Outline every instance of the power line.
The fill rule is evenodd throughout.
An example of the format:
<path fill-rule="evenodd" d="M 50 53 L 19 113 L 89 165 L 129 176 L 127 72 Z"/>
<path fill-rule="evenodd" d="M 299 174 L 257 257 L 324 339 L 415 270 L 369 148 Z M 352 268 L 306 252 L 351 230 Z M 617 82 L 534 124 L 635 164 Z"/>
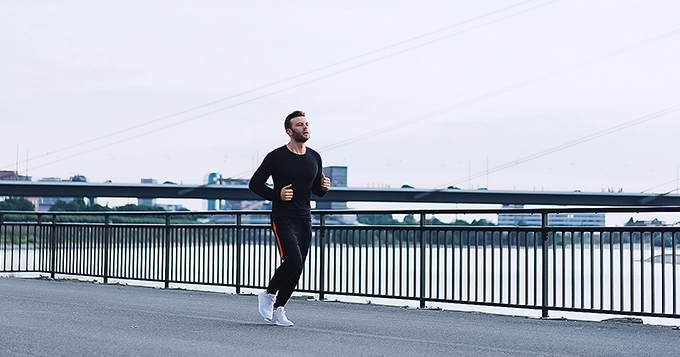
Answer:
<path fill-rule="evenodd" d="M 680 192 L 680 165 L 677 165 L 676 179 L 672 180 L 673 181 L 666 182 L 644 190 L 639 193 L 644 193 L 655 189 L 661 187 L 674 183 L 676 183 L 676 189 L 667 192 L 664 194 L 669 194 L 673 192 Z"/>
<path fill-rule="evenodd" d="M 491 92 L 459 102 L 453 105 L 446 107 L 396 123 L 350 138 L 335 143 L 318 149 L 322 151 L 327 151 L 371 137 L 397 129 L 405 126 L 414 124 L 451 111 L 474 104 L 484 100 L 496 97 L 509 92 L 574 70 L 602 60 L 611 57 L 630 51 L 680 33 L 680 28 L 675 30 L 616 50 L 593 58 L 588 60 L 553 71 Z"/>
<path fill-rule="evenodd" d="M 597 62 L 608 58 L 628 52 L 664 39 L 670 37 L 680 34 L 680 28 L 660 35 L 607 53 L 563 68 L 519 82 L 509 86 L 477 96 L 437 110 L 398 122 L 360 135 L 345 139 L 329 145 L 319 148 L 319 151 L 325 152 L 397 129 L 420 122 L 451 111 L 480 102 L 487 99 L 493 98 L 512 91 L 574 70 Z M 245 171 L 229 177 L 238 177 L 251 171 Z"/>
<path fill-rule="evenodd" d="M 233 95 L 226 97 L 201 105 L 142 123 L 134 126 L 123 129 L 55 150 L 30 158 L 25 161 L 38 159 L 61 152 L 72 149 L 133 130 L 137 129 L 191 112 L 196 110 L 205 108 L 225 101 L 249 94 L 283 83 L 334 67 L 411 42 L 493 15 L 525 4 L 535 0 L 527 0 L 510 6 L 484 14 L 468 20 L 451 25 L 432 31 L 395 43 L 380 48 L 299 74 L 289 77 Z M 222 111 L 273 95 L 335 75 L 375 62 L 375 60 L 364 64 L 333 73 L 329 75 L 325 76 L 277 91 L 210 112 L 206 114 L 191 118 L 156 130 L 133 136 L 125 140 L 115 142 L 120 143 L 141 136 L 150 134 L 183 123 L 208 116 Z M 398 52 L 398 53 L 382 57 L 378 59 L 379 61 L 404 52 Z M 510 17 L 549 4 L 547 3 L 531 9 L 509 16 Z M 49 165 L 49 163 L 33 167 L 35 168 Z M 66 157 L 70 158 L 80 155 L 77 154 Z M 462 32 L 445 37 L 446 38 L 462 33 Z M 440 39 L 430 43 L 441 41 Z M 64 161 L 61 159 L 54 162 Z M 107 147 L 112 145 L 106 145 L 102 147 Z M 551 3 L 559 0 L 555 0 L 549 3 Z M 483 25 L 494 23 L 492 22 Z"/>
<path fill-rule="evenodd" d="M 666 182 L 644 190 L 639 193 L 645 193 L 648 191 L 654 190 L 654 189 L 668 185 L 677 182 L 677 179 L 673 179 L 673 180 Z M 667 194 L 678 191 L 677 187 L 676 189 L 674 189 L 665 193 L 666 194 Z"/>
<path fill-rule="evenodd" d="M 458 108 L 462 106 L 472 104 L 479 101 L 500 95 L 510 91 L 575 69 L 603 59 L 629 51 L 659 40 L 678 34 L 680 29 L 674 31 L 631 45 L 574 65 L 540 76 L 516 84 L 463 102 L 402 122 L 390 125 L 390 126 L 352 138 L 346 140 L 321 149 L 327 151 L 362 139 L 380 134 L 412 123 L 430 118 Z M 266 96 L 272 95 L 288 89 L 292 88 L 325 78 L 375 61 L 374 60 L 335 73 L 265 95 Z M 110 146 L 142 136 L 147 135 L 157 131 L 151 131 L 120 140 L 94 149 L 88 152 Z M 197 119 L 233 107 L 233 106 L 225 108 L 198 116 L 185 121 L 173 124 L 164 128 L 175 126 L 187 121 Z M 265 96 L 261 96 L 235 105 L 239 105 L 259 99 Z M 85 152 L 60 159 L 60 161 L 87 153 Z M 493 171 L 486 171 L 480 174 L 487 174 L 501 169 L 497 168 Z"/>
<path fill-rule="evenodd" d="M 557 146 L 517 159 L 495 167 L 491 169 L 479 172 L 469 177 L 463 178 L 441 185 L 442 189 L 450 185 L 456 185 L 471 179 L 478 178 L 488 174 L 500 171 L 550 154 L 602 137 L 630 127 L 644 123 L 675 112 L 680 110 L 680 104 L 645 116 L 644 116 L 586 136 Z"/>

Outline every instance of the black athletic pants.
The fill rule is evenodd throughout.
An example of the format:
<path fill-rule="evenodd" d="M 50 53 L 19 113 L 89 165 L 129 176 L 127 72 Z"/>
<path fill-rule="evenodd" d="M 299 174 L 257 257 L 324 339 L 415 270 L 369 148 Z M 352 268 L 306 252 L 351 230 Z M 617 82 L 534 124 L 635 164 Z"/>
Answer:
<path fill-rule="evenodd" d="M 291 296 L 296 286 L 301 275 L 303 266 L 308 253 L 312 235 L 311 224 L 311 220 L 306 219 L 284 218 L 272 218 L 271 222 L 280 255 L 282 259 L 282 263 L 276 270 L 268 285 L 267 292 L 273 294 L 277 294 L 277 296 L 274 307 L 284 306 Z"/>

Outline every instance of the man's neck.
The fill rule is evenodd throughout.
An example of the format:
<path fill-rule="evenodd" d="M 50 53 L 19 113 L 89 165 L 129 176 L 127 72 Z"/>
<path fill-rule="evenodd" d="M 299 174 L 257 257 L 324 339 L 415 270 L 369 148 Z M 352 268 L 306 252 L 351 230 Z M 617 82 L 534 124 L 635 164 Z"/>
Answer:
<path fill-rule="evenodd" d="M 296 154 L 300 155 L 304 155 L 306 152 L 306 144 L 302 142 L 298 142 L 294 140 L 292 140 L 286 145 L 288 149 L 288 150 Z"/>

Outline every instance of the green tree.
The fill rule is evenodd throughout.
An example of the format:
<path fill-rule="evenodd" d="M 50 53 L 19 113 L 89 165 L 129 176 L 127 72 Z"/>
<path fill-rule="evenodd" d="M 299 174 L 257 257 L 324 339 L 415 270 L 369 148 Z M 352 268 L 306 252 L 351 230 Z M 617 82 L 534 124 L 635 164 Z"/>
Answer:
<path fill-rule="evenodd" d="M 69 206 L 69 211 L 87 211 L 89 206 L 85 203 L 83 198 L 77 198 L 67 204 L 68 208 Z"/>
<path fill-rule="evenodd" d="M 86 204 L 82 198 L 77 198 L 70 202 L 59 200 L 50 208 L 50 211 L 57 212 L 65 211 L 66 212 L 96 212 L 119 211 L 164 211 L 164 209 L 160 207 L 155 207 L 143 205 L 128 204 L 112 208 L 96 204 L 91 206 Z"/>
<path fill-rule="evenodd" d="M 0 210 L 15 211 L 35 211 L 35 206 L 29 201 L 23 198 L 12 197 L 0 202 Z"/>
<path fill-rule="evenodd" d="M 470 225 L 473 226 L 494 226 L 496 225 L 492 222 L 488 221 L 485 219 L 480 219 L 478 220 L 473 220 Z"/>
<path fill-rule="evenodd" d="M 102 212 L 108 211 L 112 211 L 113 209 L 107 206 L 102 206 L 99 204 L 94 204 L 96 205 L 89 206 L 88 209 L 89 211 Z"/>
<path fill-rule="evenodd" d="M 433 217 L 429 219 L 426 219 L 426 224 L 429 225 L 443 225 L 447 224 L 443 222 L 442 221 L 435 217 Z"/>
<path fill-rule="evenodd" d="M 362 224 L 375 225 L 394 225 L 400 223 L 392 217 L 392 214 L 357 214 L 357 221 Z"/>
<path fill-rule="evenodd" d="M 49 211 L 57 212 L 58 211 L 67 211 L 67 202 L 60 200 L 59 200 L 53 204 L 50 208 Z"/>
<path fill-rule="evenodd" d="M 88 207 L 82 198 L 77 198 L 72 201 L 68 202 L 63 201 L 59 200 L 51 206 L 49 211 L 56 212 L 61 211 L 76 212 L 87 211 Z"/>
<path fill-rule="evenodd" d="M 403 218 L 403 222 L 402 223 L 406 225 L 414 225 L 418 224 L 418 222 L 415 218 L 413 214 L 408 214 Z"/>

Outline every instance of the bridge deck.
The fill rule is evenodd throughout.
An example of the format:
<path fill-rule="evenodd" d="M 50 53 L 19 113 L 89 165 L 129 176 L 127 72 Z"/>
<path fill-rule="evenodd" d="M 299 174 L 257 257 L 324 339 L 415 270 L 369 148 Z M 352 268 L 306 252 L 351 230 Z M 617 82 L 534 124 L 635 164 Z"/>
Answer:
<path fill-rule="evenodd" d="M 383 306 L 310 301 L 294 298 L 287 307 L 289 318 L 297 324 L 292 328 L 277 327 L 264 322 L 256 312 L 256 296 L 87 283 L 70 281 L 8 278 L 0 278 L 0 355 L 5 356 L 242 356 L 449 356 L 453 355 L 478 356 L 602 356 L 607 355 L 630 356 L 648 355 L 661 356 L 676 356 L 679 348 L 680 332 L 669 326 L 552 320 L 449 311 L 408 309 Z"/>

